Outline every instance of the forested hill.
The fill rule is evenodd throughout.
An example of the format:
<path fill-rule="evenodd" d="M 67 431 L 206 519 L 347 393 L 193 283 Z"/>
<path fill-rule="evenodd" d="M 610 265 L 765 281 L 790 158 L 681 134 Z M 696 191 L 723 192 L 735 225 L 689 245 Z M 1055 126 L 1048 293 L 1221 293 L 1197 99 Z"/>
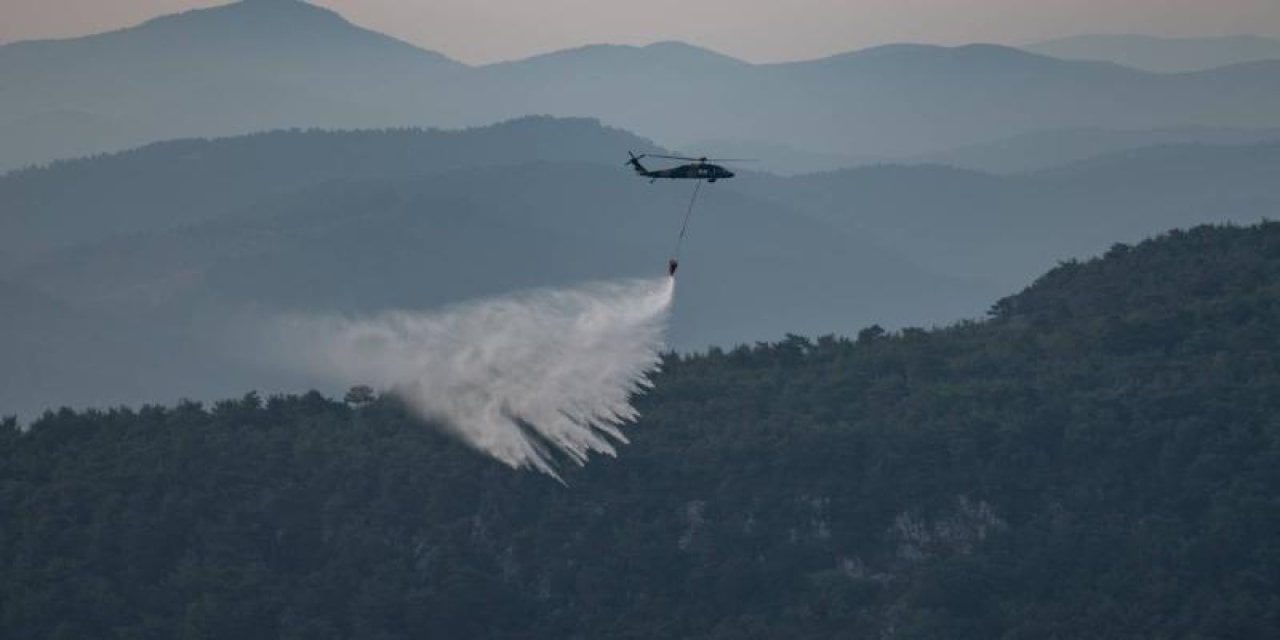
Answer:
<path fill-rule="evenodd" d="M 567 473 L 568 487 L 533 474 L 511 472 L 417 422 L 389 398 L 353 405 L 310 395 L 263 400 L 254 395 L 214 405 L 47 415 L 22 432 L 11 421 L 0 435 L 0 637 L 565 638 L 990 638 L 1280 638 L 1280 333 L 1280 223 L 1245 228 L 1205 227 L 1110 251 L 1103 259 L 1060 265 L 1025 291 L 994 304 L 990 319 L 936 331 L 863 329 L 855 339 L 790 337 L 779 343 L 669 358 L 619 459 L 601 459 Z"/>
<path fill-rule="evenodd" d="M 292 192 L 328 182 L 402 179 L 454 170 L 503 167 L 550 161 L 596 161 L 607 153 L 610 162 L 629 148 L 638 153 L 657 151 L 652 142 L 587 118 L 526 117 L 489 126 L 455 131 L 428 129 L 399 129 L 368 131 L 283 130 L 215 140 L 187 139 L 157 143 L 129 151 L 55 163 L 45 167 L 15 171 L 0 177 L 0 245 L 17 255 L 31 255 L 54 245 L 69 245 L 163 230 L 228 216 L 254 204 L 281 198 Z"/>

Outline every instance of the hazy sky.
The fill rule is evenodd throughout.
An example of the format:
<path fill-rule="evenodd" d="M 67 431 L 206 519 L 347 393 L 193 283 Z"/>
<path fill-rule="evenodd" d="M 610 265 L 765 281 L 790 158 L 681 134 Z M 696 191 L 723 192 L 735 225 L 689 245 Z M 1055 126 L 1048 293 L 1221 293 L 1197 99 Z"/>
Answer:
<path fill-rule="evenodd" d="M 810 58 L 886 43 L 903 41 L 952 44 L 980 41 L 1018 44 L 1078 33 L 1139 33 L 1155 35 L 1202 36 L 1246 34 L 1280 36 L 1280 0 L 315 0 L 359 24 L 470 63 L 510 59 L 594 42 L 641 44 L 662 40 L 683 40 L 752 61 L 768 61 Z M 77 35 L 133 25 L 155 15 L 223 3 L 216 0 L 0 0 L 0 42 Z"/>

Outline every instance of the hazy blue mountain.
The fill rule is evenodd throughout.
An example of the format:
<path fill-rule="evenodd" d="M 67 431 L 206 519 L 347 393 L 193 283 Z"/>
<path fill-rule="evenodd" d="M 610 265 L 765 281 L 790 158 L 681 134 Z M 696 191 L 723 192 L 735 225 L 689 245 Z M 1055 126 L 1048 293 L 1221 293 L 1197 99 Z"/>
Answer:
<path fill-rule="evenodd" d="M 667 74 L 676 66 L 687 67 L 700 72 L 729 73 L 751 67 L 750 63 L 707 49 L 676 41 L 665 41 L 643 46 L 621 45 L 589 45 L 537 55 L 523 59 L 486 65 L 482 68 L 495 72 L 511 73 L 518 78 L 524 75 L 520 70 L 530 73 L 550 70 L 558 74 L 568 73 L 587 74 L 609 67 L 630 68 L 634 73 Z M 601 77 L 593 79 L 613 81 L 618 79 Z M 641 75 L 637 75 L 623 81 L 641 79 Z"/>
<path fill-rule="evenodd" d="M 258 202 L 228 216 L 197 225 L 56 251 L 31 260 L 14 272 L 22 281 L 112 314 L 140 313 L 191 321 L 229 307 L 358 311 L 394 307 L 421 307 L 522 288 L 662 273 L 689 196 L 688 184 L 648 184 L 612 166 L 538 163 L 453 170 L 415 178 L 329 182 Z M 681 275 L 681 313 L 673 336 L 683 347 L 761 339 L 798 327 L 817 332 L 845 325 L 921 323 L 980 311 L 969 288 L 949 278 L 925 272 L 892 253 L 778 202 L 745 196 L 731 189 L 707 188 L 699 204 Z"/>
<path fill-rule="evenodd" d="M 1009 288 L 1060 260 L 1099 253 L 1112 243 L 1136 241 L 1169 228 L 1224 221 L 1251 222 L 1273 215 L 1280 207 L 1280 143 L 1239 146 L 1167 145 L 1113 154 L 1038 173 L 1003 177 L 950 167 L 889 165 L 866 167 L 775 181 L 761 178 L 740 181 L 735 187 L 761 197 L 785 197 L 793 206 L 907 256 L 927 270 L 961 276 Z"/>
<path fill-rule="evenodd" d="M 590 46 L 507 63 L 469 67 L 352 26 L 333 13 L 293 0 L 256 0 L 159 19 L 133 29 L 73 40 L 23 43 L 0 48 L 1 167 L 177 137 L 221 135 L 292 126 L 344 128 L 416 125 L 448 127 L 485 124 L 529 114 L 588 116 L 652 137 L 668 147 L 688 148 L 698 141 L 717 140 L 783 145 L 816 154 L 880 158 L 924 154 L 1034 131 L 1069 128 L 1139 129 L 1179 126 L 1280 127 L 1280 61 L 1180 75 L 1153 74 L 1106 63 L 1067 61 L 991 44 L 950 47 L 894 45 L 804 62 L 754 65 L 682 43 L 661 43 L 644 47 Z"/>
<path fill-rule="evenodd" d="M 1171 38 L 1129 34 L 1125 35 L 1084 35 L 1052 40 L 1022 47 L 1027 50 L 1063 59 L 1112 62 L 1137 69 L 1168 73 L 1195 71 L 1234 64 L 1264 60 L 1280 60 L 1280 39 L 1252 36 L 1197 38 Z"/>
<path fill-rule="evenodd" d="M 1259 104 L 1276 104 L 1252 83 L 1280 72 L 1280 65 L 1251 68 L 1246 75 L 1233 76 L 1225 83 L 1250 92 L 1250 96 L 1214 94 L 1225 86 L 1207 87 L 1218 76 L 1159 76 L 1135 72 L 1109 64 L 1065 62 L 988 44 L 949 48 L 898 44 L 811 62 L 776 65 L 770 69 L 780 84 L 770 87 L 769 94 L 789 98 L 794 108 L 781 110 L 790 118 L 767 126 L 778 138 L 816 149 L 832 146 L 831 138 L 852 142 L 839 150 L 863 154 L 899 155 L 988 140 L 1012 134 L 1049 128 L 1101 126 L 1112 128 L 1148 128 L 1177 124 L 1222 124 L 1220 117 L 1239 124 L 1273 119 L 1254 110 Z M 1242 102 L 1251 98 L 1262 102 L 1242 107 Z"/>
<path fill-rule="evenodd" d="M 765 171 L 779 175 L 792 176 L 887 164 L 909 165 L 934 164 L 997 174 L 1013 174 L 1039 171 L 1097 157 L 1154 146 L 1179 144 L 1243 145 L 1280 141 L 1280 128 L 1249 129 L 1245 128 L 1188 126 L 1130 130 L 1091 128 L 1057 129 L 1031 132 L 931 153 L 914 155 L 855 155 L 815 152 L 784 144 L 747 140 L 708 140 L 690 144 L 686 155 L 712 149 L 718 155 L 750 159 L 750 164 L 740 164 L 741 168 Z"/>
<path fill-rule="evenodd" d="M 688 147 L 690 141 L 739 140 L 783 144 L 819 153 L 879 157 L 929 152 L 1033 130 L 1070 127 L 1146 128 L 1189 124 L 1251 126 L 1280 124 L 1280 116 L 1262 110 L 1280 106 L 1280 64 L 1206 75 L 1166 76 L 1140 72 L 1110 64 L 1069 62 L 990 44 L 948 48 L 919 45 L 893 45 L 813 61 L 767 65 L 744 65 L 705 54 L 695 54 L 700 63 L 664 64 L 648 49 L 602 50 L 602 56 L 590 55 L 594 48 L 576 51 L 565 65 L 551 64 L 557 57 L 485 67 L 490 91 L 508 98 L 484 101 L 501 109 L 490 117 L 512 116 L 519 110 L 598 115 L 608 122 L 650 135 L 670 146 Z"/>
<path fill-rule="evenodd" d="M 1280 140 L 1280 129 L 1251 129 L 1200 127 L 1173 127 L 1147 130 L 1068 129 L 1033 132 L 931 154 L 897 160 L 901 162 L 944 164 L 960 168 L 1004 174 L 1037 171 L 1100 156 L 1152 146 L 1179 144 L 1243 145 Z"/>
<path fill-rule="evenodd" d="M 700 48 L 669 41 L 643 47 L 603 45 L 589 46 L 478 68 L 467 86 L 475 113 L 495 120 L 530 113 L 594 116 L 632 131 L 644 131 L 665 141 L 685 139 L 716 120 L 735 130 L 745 118 L 767 105 L 753 103 L 751 84 L 759 75 L 756 66 Z"/>
<path fill-rule="evenodd" d="M 380 126 L 448 120 L 430 110 L 432 94 L 443 91 L 450 78 L 467 67 L 445 57 L 355 26 L 330 11 L 294 0 L 253 0 L 161 17 L 132 28 L 81 38 L 0 45 L 0 168 L 186 136 L 239 133 L 298 126 Z"/>
<path fill-rule="evenodd" d="M 616 150 L 648 144 L 632 135 L 584 121 L 531 119 L 467 132 L 276 133 L 227 140 L 162 143 L 132 152 L 21 171 L 0 179 L 0 227 L 13 260 L 1 277 L 129 327 L 164 355 L 180 352 L 207 366 L 188 377 L 136 355 L 138 373 L 160 397 L 239 392 L 249 380 L 265 388 L 282 388 L 277 378 L 243 364 L 224 364 L 228 322 L 281 310 L 366 312 L 388 308 L 418 308 L 518 289 L 663 273 L 692 189 L 688 183 L 647 183 L 623 167 Z M 979 314 L 992 289 L 919 268 L 900 256 L 779 200 L 747 195 L 724 183 L 704 188 L 683 263 L 672 343 L 685 348 L 777 337 L 788 331 L 852 331 L 869 324 L 920 324 Z M 27 410 L 67 399 L 102 398 L 52 376 L 40 381 L 12 370 L 4 381 L 5 397 Z"/>
<path fill-rule="evenodd" d="M 296 191 L 333 181 L 349 185 L 432 176 L 453 168 L 466 187 L 442 182 L 431 188 L 434 196 L 499 207 L 495 191 L 502 187 L 542 216 L 615 206 L 610 196 L 586 201 L 603 180 L 619 189 L 620 201 L 666 193 L 673 200 L 656 211 L 680 214 L 686 185 L 648 185 L 617 165 L 618 149 L 653 147 L 645 140 L 583 120 L 528 119 L 465 132 L 278 133 L 223 140 L 166 143 L 115 156 L 65 163 L 0 178 L 0 231 L 9 260 L 40 258 L 56 247 L 78 256 L 83 245 L 180 228 L 252 210 L 267 211 L 296 196 Z M 1112 241 L 1137 239 L 1170 227 L 1225 220 L 1251 221 L 1268 214 L 1276 202 L 1275 170 L 1280 169 L 1280 144 L 1251 145 L 1166 145 L 1108 155 L 1043 173 L 1004 177 L 937 166 L 876 166 L 784 180 L 757 173 L 715 187 L 709 193 L 740 193 L 757 203 L 827 221 L 859 237 L 867 237 L 913 260 L 930 273 L 960 274 L 1004 289 L 1060 259 L 1102 251 Z M 534 181 L 528 162 L 546 162 L 557 169 Z M 635 203 L 638 219 L 652 216 Z M 590 163 L 581 171 L 572 170 L 576 161 Z M 602 173 L 590 169 L 591 163 L 609 167 Z M 470 180 L 486 175 L 489 186 Z"/>
<path fill-rule="evenodd" d="M 212 218 L 292 190 L 326 181 L 405 177 L 456 168 L 516 164 L 542 160 L 577 160 L 620 164 L 628 149 L 640 153 L 657 150 L 650 141 L 590 120 L 527 118 L 464 131 L 406 130 L 352 132 L 282 131 L 216 140 L 191 139 L 160 143 L 110 156 L 62 162 L 44 169 L 16 171 L 0 177 L 0 251 L 15 257 L 36 255 L 51 248 L 98 241 L 139 232 L 169 229 Z"/>
<path fill-rule="evenodd" d="M 225 348 L 206 353 L 239 315 L 285 309 L 363 311 L 395 307 L 416 308 L 522 288 L 661 273 L 684 212 L 692 185 L 639 179 L 620 163 L 618 150 L 650 144 L 630 134 L 589 121 L 535 118 L 464 132 L 285 132 L 211 141 L 182 141 L 0 177 L 0 252 L 9 255 L 2 278 L 88 314 L 125 325 L 162 353 L 186 353 L 207 366 L 197 377 L 174 374 L 165 363 L 138 366 L 169 398 L 201 390 L 238 393 L 246 380 L 263 380 L 263 388 L 280 388 L 278 380 L 221 363 Z M 1001 176 L 940 166 L 878 166 L 790 178 L 751 173 L 704 188 L 684 257 L 673 341 L 682 348 L 774 338 L 788 331 L 850 333 L 866 325 L 927 325 L 978 315 L 996 292 L 1021 285 L 1059 261 L 1101 253 L 1114 243 L 1203 222 L 1253 221 L 1280 211 L 1280 144 L 1239 146 L 1171 145 L 1114 154 L 1031 175 Z M 39 403 L 64 398 L 31 394 L 13 396 Z M 6 388 L 20 395 L 26 379 L 19 374 Z"/>

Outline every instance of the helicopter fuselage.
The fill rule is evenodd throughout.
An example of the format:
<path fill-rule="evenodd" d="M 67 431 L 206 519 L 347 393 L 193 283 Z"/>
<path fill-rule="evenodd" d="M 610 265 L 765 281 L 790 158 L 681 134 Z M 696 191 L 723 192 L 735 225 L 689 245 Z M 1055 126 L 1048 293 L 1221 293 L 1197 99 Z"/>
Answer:
<path fill-rule="evenodd" d="M 641 174 L 652 179 L 693 179 L 706 180 L 711 183 L 717 180 L 733 178 L 735 174 L 718 165 L 707 163 L 692 163 L 668 169 L 650 171 L 646 171 Z"/>
<path fill-rule="evenodd" d="M 700 161 L 682 165 L 667 169 L 650 170 L 640 164 L 639 158 L 633 156 L 627 163 L 632 165 L 637 174 L 654 180 L 663 179 L 682 179 L 705 180 L 709 182 L 714 182 L 721 179 L 733 178 L 735 174 L 721 166 L 704 161 Z"/>

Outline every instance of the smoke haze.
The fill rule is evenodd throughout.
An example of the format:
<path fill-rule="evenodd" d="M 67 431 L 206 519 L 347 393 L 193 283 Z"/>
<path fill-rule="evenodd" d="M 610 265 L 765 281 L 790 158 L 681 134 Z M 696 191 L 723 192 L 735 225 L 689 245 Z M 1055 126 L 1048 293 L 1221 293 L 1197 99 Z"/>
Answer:
<path fill-rule="evenodd" d="M 468 444 L 514 468 L 533 468 L 558 478 L 555 467 L 559 454 L 583 465 L 591 452 L 615 455 L 615 444 L 628 442 L 620 427 L 638 416 L 630 401 L 633 394 L 650 386 L 649 375 L 658 367 L 667 319 L 674 292 L 674 278 L 598 283 L 563 289 L 546 289 L 465 303 L 435 311 L 417 312 L 395 311 L 367 318 L 296 316 L 280 319 L 273 329 L 275 352 L 285 364 L 346 384 L 372 384 L 399 395 L 424 418 L 441 423 Z"/>

